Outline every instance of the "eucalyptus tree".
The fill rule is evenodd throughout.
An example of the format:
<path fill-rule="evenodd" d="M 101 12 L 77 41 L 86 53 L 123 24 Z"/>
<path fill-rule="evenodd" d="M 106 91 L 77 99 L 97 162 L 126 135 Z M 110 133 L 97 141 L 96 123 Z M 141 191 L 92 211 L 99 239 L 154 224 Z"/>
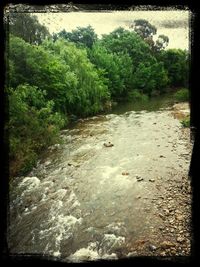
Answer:
<path fill-rule="evenodd" d="M 159 52 L 159 51 L 164 49 L 168 46 L 169 40 L 169 38 L 165 35 L 162 34 L 158 36 L 158 37 L 155 42 L 153 38 L 157 33 L 157 28 L 146 20 L 144 19 L 133 20 L 135 22 L 130 24 L 130 28 L 133 28 L 134 32 L 136 32 L 151 48 L 153 52 Z"/>

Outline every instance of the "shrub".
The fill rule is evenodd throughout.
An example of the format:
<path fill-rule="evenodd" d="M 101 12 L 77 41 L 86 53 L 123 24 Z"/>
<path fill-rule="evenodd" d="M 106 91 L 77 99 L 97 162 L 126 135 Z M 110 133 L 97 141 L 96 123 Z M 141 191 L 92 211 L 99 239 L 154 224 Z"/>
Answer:
<path fill-rule="evenodd" d="M 148 100 L 148 96 L 140 92 L 140 91 L 136 89 L 128 93 L 128 101 L 134 102 L 137 101 L 144 101 L 144 102 Z"/>
<path fill-rule="evenodd" d="M 190 127 L 190 117 L 189 116 L 185 118 L 186 119 L 181 120 L 181 123 L 183 127 Z"/>
<path fill-rule="evenodd" d="M 181 102 L 185 101 L 189 101 L 189 90 L 185 88 L 178 90 L 175 94 L 175 96 L 174 94 L 176 100 Z"/>
<path fill-rule="evenodd" d="M 14 90 L 9 87 L 9 120 L 7 126 L 9 130 L 9 155 L 11 164 L 10 165 L 10 176 L 23 175 L 31 169 L 35 165 L 39 155 L 44 149 L 53 144 L 59 140 L 59 130 L 64 126 L 67 121 L 66 116 L 54 111 L 54 104 L 53 100 L 49 101 L 45 99 L 46 94 L 36 87 L 25 84 L 24 85 L 20 85 Z"/>

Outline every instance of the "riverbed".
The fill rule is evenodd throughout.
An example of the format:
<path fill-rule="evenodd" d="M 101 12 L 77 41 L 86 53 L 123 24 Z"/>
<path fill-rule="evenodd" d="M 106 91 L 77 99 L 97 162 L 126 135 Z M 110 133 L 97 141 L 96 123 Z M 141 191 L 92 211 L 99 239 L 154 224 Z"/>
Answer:
<path fill-rule="evenodd" d="M 188 256 L 191 252 L 191 231 L 190 227 L 191 215 L 191 193 L 190 180 L 188 176 L 191 154 L 189 131 L 185 133 L 179 119 L 174 116 L 170 99 L 166 101 L 157 101 L 146 104 L 142 108 L 136 105 L 124 104 L 116 108 L 110 113 L 79 120 L 71 127 L 62 131 L 61 136 L 62 142 L 50 147 L 43 158 L 38 163 L 36 167 L 25 177 L 16 177 L 13 181 L 10 188 L 10 215 L 8 239 L 8 244 L 12 254 L 39 254 L 45 256 L 52 256 L 59 261 L 76 262 L 88 260 L 110 259 L 115 260 L 122 258 L 138 256 Z"/>

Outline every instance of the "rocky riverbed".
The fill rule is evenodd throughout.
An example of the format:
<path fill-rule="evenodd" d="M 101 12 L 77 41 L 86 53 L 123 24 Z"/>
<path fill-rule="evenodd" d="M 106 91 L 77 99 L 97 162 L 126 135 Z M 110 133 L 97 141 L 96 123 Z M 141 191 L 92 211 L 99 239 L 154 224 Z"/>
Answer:
<path fill-rule="evenodd" d="M 178 105 L 154 111 L 129 111 L 118 114 L 101 115 L 79 121 L 76 125 L 69 129 L 64 130 L 61 134 L 63 142 L 50 147 L 44 157 L 38 162 L 37 167 L 32 170 L 27 177 L 18 177 L 13 180 L 10 189 L 10 220 L 8 242 L 11 253 L 39 254 L 48 256 L 52 256 L 61 261 L 76 262 L 87 260 L 112 259 L 127 258 L 137 256 L 155 256 L 162 257 L 189 256 L 191 252 L 192 231 L 191 226 L 191 207 L 192 195 L 190 181 L 188 174 L 190 163 L 192 147 L 189 128 L 183 128 L 180 122 L 180 114 L 188 115 L 186 104 Z"/>

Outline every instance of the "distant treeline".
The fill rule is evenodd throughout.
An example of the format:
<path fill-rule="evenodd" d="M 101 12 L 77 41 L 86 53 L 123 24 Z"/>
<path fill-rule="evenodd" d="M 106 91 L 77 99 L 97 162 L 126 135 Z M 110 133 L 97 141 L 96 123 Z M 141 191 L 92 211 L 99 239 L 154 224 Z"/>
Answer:
<path fill-rule="evenodd" d="M 58 141 L 59 130 L 67 125 L 71 117 L 84 117 L 104 111 L 112 101 L 124 100 L 129 101 L 136 101 L 142 99 L 147 99 L 152 96 L 165 92 L 169 88 L 188 87 L 188 81 L 189 53 L 180 49 L 165 49 L 169 41 L 168 37 L 162 35 L 155 41 L 152 41 L 157 29 L 146 21 L 142 20 L 135 21 L 133 28 L 129 30 L 119 28 L 99 39 L 91 26 L 83 28 L 79 27 L 71 32 L 64 30 L 56 34 L 50 35 L 47 29 L 38 22 L 37 17 L 21 13 L 11 13 L 9 17 L 7 51 L 7 70 L 6 93 L 8 97 L 8 119 L 6 126 L 9 136 L 10 175 L 13 176 L 27 173 L 35 164 L 40 153 L 50 145 Z"/>

